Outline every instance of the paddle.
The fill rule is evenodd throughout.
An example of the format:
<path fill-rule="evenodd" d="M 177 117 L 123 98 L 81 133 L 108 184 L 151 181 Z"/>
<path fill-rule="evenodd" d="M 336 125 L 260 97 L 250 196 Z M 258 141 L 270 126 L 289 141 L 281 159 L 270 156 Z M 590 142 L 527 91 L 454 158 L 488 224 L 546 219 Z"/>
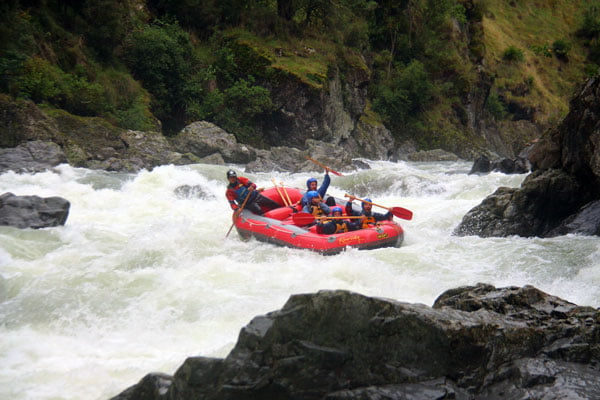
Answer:
<path fill-rule="evenodd" d="M 338 176 L 344 176 L 344 175 L 326 166 L 314 159 L 308 156 L 306 156 L 306 158 L 316 164 L 329 171 Z"/>
<path fill-rule="evenodd" d="M 318 219 L 355 219 L 362 218 L 365 216 L 341 216 L 337 217 L 333 216 L 327 217 L 328 216 L 320 217 L 316 217 L 309 213 L 304 212 L 300 212 L 293 215 L 293 219 L 294 223 L 301 226 L 303 225 L 307 225 L 313 222 Z"/>
<path fill-rule="evenodd" d="M 283 191 L 287 199 L 287 206 L 292 206 L 292 202 L 290 197 L 282 181 L 281 180 L 280 184 Z"/>
<path fill-rule="evenodd" d="M 286 199 L 280 190 L 280 189 L 277 185 L 277 184 L 274 178 L 271 178 L 272 183 L 273 181 L 274 186 L 276 189 L 285 206 L 289 206 L 289 205 Z"/>
<path fill-rule="evenodd" d="M 246 203 L 250 197 L 251 193 L 248 193 L 245 199 L 240 208 L 234 211 L 234 220 L 225 237 L 227 238 L 235 224 L 235 219 L 237 218 L 244 208 L 246 204 Z"/>
<path fill-rule="evenodd" d="M 407 220 L 411 220 L 413 215 L 412 211 L 401 207 L 388 207 L 380 205 L 352 196 L 346 193 L 344 196 L 351 199 L 355 199 L 365 203 L 373 205 L 390 211 L 395 216 Z"/>

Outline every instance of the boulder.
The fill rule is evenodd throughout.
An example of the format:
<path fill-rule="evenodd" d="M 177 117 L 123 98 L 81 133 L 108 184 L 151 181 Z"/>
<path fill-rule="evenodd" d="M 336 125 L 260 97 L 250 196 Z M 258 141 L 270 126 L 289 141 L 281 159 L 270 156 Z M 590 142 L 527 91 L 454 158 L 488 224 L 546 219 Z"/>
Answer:
<path fill-rule="evenodd" d="M 475 159 L 475 160 L 469 174 L 483 174 L 491 172 L 501 172 L 507 174 L 522 174 L 530 171 L 530 164 L 526 158 L 520 155 L 513 159 L 505 158 L 492 161 L 485 155 L 481 155 Z M 526 154 L 526 149 L 525 151 L 521 154 Z"/>
<path fill-rule="evenodd" d="M 5 94 L 0 94 L 0 148 L 12 148 L 29 141 L 56 141 L 58 134 L 58 129 L 54 120 L 48 116 L 32 102 L 27 100 L 15 99 Z"/>
<path fill-rule="evenodd" d="M 483 200 L 481 204 L 470 210 L 463 218 L 458 227 L 454 229 L 454 234 L 459 236 L 476 235 L 483 237 L 502 237 L 517 235 L 526 237 L 539 236 L 550 236 L 550 232 L 564 219 L 570 215 L 572 210 L 585 203 L 585 199 L 580 198 L 582 191 L 581 184 L 565 171 L 557 169 L 542 171 L 537 171 L 527 176 L 520 188 L 512 188 L 500 187 L 494 193 Z"/>
<path fill-rule="evenodd" d="M 403 158 L 409 161 L 418 162 L 428 162 L 451 161 L 458 161 L 459 157 L 452 153 L 445 151 L 441 149 L 433 149 L 435 150 L 419 151 L 407 154 Z"/>
<path fill-rule="evenodd" d="M 60 197 L 53 197 L 43 198 L 36 196 L 17 196 L 12 193 L 4 193 L 0 198 L 0 225 L 10 226 L 23 229 L 26 228 L 32 228 L 36 229 L 64 225 L 68 216 L 70 205 L 68 201 Z"/>
<path fill-rule="evenodd" d="M 499 288 L 484 284 L 449 290 L 442 294 L 431 307 L 366 296 L 341 290 L 291 296 L 282 309 L 255 318 L 241 330 L 237 344 L 225 359 L 196 356 L 188 358 L 172 377 L 163 377 L 162 382 L 169 383 L 168 398 L 172 400 L 203 399 L 207 400 L 228 399 L 441 399 L 538 398 L 551 399 L 574 398 L 598 398 L 600 387 L 596 366 L 600 358 L 599 311 L 589 307 L 580 307 L 530 286 Z M 138 384 L 122 393 L 148 393 L 135 400 L 159 400 L 155 391 L 141 389 L 148 382 Z M 130 399 L 122 394 L 114 399 Z"/>
<path fill-rule="evenodd" d="M 180 153 L 190 153 L 199 158 L 202 158 L 216 153 L 220 153 L 226 163 L 231 163 L 246 164 L 256 158 L 256 150 L 250 146 L 239 144 L 234 135 L 228 133 L 219 127 L 207 121 L 197 121 L 187 126 L 179 133 L 172 140 L 174 150 Z"/>
<path fill-rule="evenodd" d="M 36 140 L 23 143 L 13 148 L 0 149 L 0 174 L 9 170 L 20 172 L 40 172 L 58 165 L 62 163 L 66 163 L 67 159 L 60 146 L 52 142 Z"/>

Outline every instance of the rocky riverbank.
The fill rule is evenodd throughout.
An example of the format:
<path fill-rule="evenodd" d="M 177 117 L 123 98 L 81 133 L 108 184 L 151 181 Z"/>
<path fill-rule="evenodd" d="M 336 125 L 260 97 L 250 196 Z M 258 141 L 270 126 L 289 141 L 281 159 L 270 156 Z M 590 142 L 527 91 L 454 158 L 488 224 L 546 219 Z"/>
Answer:
<path fill-rule="evenodd" d="M 598 326 L 600 311 L 589 307 L 581 307 L 545 293 L 531 286 L 499 288 L 484 284 L 450 290 L 439 296 L 432 307 L 364 296 L 346 291 L 325 291 L 291 296 L 282 309 L 253 319 L 240 333 L 237 344 L 225 359 L 196 356 L 188 358 L 174 374 L 151 373 L 112 400 L 269 399 L 459 399 L 533 399 L 598 398 L 600 394 L 598 363 L 600 344 Z"/>
<path fill-rule="evenodd" d="M 528 237 L 532 236 L 549 237 L 571 233 L 590 235 L 600 235 L 600 154 L 598 146 L 600 139 L 600 117 L 598 113 L 600 106 L 600 78 L 596 77 L 587 81 L 571 102 L 569 113 L 561 123 L 547 132 L 530 150 L 529 157 L 533 172 L 525 179 L 520 188 L 500 188 L 476 207 L 469 211 L 455 231 L 459 235 L 478 235 L 483 237 L 516 235 Z"/>
<path fill-rule="evenodd" d="M 442 151 L 417 152 L 415 147 L 407 143 L 399 149 L 395 149 L 394 142 L 389 131 L 381 127 L 362 126 L 353 138 L 340 142 L 340 138 L 328 142 L 311 138 L 296 137 L 293 145 L 272 147 L 268 149 L 260 149 L 238 142 L 234 135 L 207 121 L 198 121 L 190 124 L 173 137 L 167 137 L 158 132 L 145 132 L 120 129 L 99 118 L 78 117 L 59 110 L 42 110 L 31 102 L 16 100 L 0 95 L 0 112 L 3 116 L 0 125 L 0 173 L 9 170 L 20 172 L 37 172 L 65 162 L 76 167 L 124 172 L 135 172 L 166 164 L 183 165 L 193 163 L 224 164 L 229 163 L 246 165 L 248 172 L 273 171 L 301 172 L 319 169 L 305 158 L 310 156 L 337 170 L 350 170 L 354 168 L 353 159 L 364 157 L 372 159 L 408 159 L 415 161 L 459 159 L 455 155 Z"/>

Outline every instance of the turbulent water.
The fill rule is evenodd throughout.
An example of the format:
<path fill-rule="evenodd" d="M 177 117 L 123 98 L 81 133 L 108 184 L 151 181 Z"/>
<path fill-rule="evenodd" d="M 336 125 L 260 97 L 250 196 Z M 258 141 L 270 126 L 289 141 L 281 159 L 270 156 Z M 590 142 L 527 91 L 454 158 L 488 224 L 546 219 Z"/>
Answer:
<path fill-rule="evenodd" d="M 525 175 L 468 176 L 471 163 L 409 163 L 369 162 L 372 168 L 333 178 L 328 194 L 343 197 L 344 193 L 370 197 L 378 204 L 408 208 L 415 213 L 412 221 L 398 220 L 406 230 L 403 247 L 363 251 L 351 250 L 329 258 L 309 251 L 284 248 L 254 241 L 242 242 L 235 230 L 226 238 L 232 215 L 225 198 L 225 166 L 196 165 L 179 167 L 166 166 L 134 174 L 116 174 L 62 166 L 44 174 L 0 174 L 0 193 L 11 192 L 17 195 L 60 196 L 72 202 L 66 226 L 37 230 L 0 228 L 0 399 L 108 399 L 141 379 L 147 372 L 158 371 L 172 374 L 188 355 L 224 357 L 235 343 L 240 329 L 254 316 L 281 308 L 290 295 L 328 289 L 346 289 L 369 295 L 430 304 L 446 289 L 483 281 L 498 286 L 530 284 L 580 305 L 600 306 L 600 238 L 567 236 L 550 239 L 456 237 L 451 234 L 465 213 L 500 186 L 519 186 Z M 263 173 L 247 175 L 261 186 L 272 186 L 271 178 L 288 186 L 302 187 L 310 174 Z M 175 189 L 181 185 L 200 185 L 205 198 L 177 196 Z M 313 174 L 321 180 L 321 171 Z"/>

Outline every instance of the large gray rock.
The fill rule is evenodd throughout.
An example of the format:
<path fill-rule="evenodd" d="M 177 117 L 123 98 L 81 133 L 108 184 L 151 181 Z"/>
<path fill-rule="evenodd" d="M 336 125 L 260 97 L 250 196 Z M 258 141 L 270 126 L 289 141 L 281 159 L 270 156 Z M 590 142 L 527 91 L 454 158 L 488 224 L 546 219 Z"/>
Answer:
<path fill-rule="evenodd" d="M 67 162 L 67 158 L 61 148 L 57 144 L 50 142 L 37 140 L 26 142 L 13 148 L 0 149 L 0 174 L 9 170 L 20 172 L 40 172 L 61 164 Z"/>
<path fill-rule="evenodd" d="M 556 169 L 537 171 L 529 175 L 524 181 L 520 188 L 508 188 L 502 187 L 482 201 L 482 203 L 469 211 L 455 230 L 454 234 L 462 236 L 469 235 L 477 235 L 483 237 L 501 237 L 515 235 L 527 237 L 534 236 L 551 236 L 550 232 L 555 229 L 558 224 L 570 215 L 582 202 L 581 194 L 584 190 L 579 182 L 571 175 L 562 170 Z"/>
<path fill-rule="evenodd" d="M 501 288 L 481 284 L 451 290 L 439 296 L 433 307 L 365 296 L 345 291 L 323 291 L 316 294 L 293 295 L 281 310 L 257 317 L 241 330 L 237 344 L 226 358 L 191 357 L 176 371 L 168 390 L 169 400 L 266 399 L 460 399 L 520 398 L 529 399 L 599 398 L 600 388 L 596 366 L 600 358 L 599 311 L 588 307 L 580 307 L 529 286 Z M 146 391 L 148 395 L 135 400 L 153 400 L 164 399 Z M 134 392 L 139 384 L 114 398 L 124 400 L 124 394 Z"/>
<path fill-rule="evenodd" d="M 36 229 L 64 225 L 68 216 L 70 205 L 68 201 L 60 197 L 54 197 L 42 198 L 38 196 L 17 196 L 12 193 L 4 193 L 0 198 L 0 225 L 11 226 L 19 228 L 34 228 Z"/>
<path fill-rule="evenodd" d="M 220 153 L 226 163 L 237 163 L 244 164 L 256 159 L 256 151 L 250 146 L 239 144 L 234 136 L 215 125 L 206 121 L 197 121 L 185 127 L 177 136 L 172 139 L 174 150 L 183 154 L 190 153 L 199 158 L 205 157 L 216 153 Z"/>

